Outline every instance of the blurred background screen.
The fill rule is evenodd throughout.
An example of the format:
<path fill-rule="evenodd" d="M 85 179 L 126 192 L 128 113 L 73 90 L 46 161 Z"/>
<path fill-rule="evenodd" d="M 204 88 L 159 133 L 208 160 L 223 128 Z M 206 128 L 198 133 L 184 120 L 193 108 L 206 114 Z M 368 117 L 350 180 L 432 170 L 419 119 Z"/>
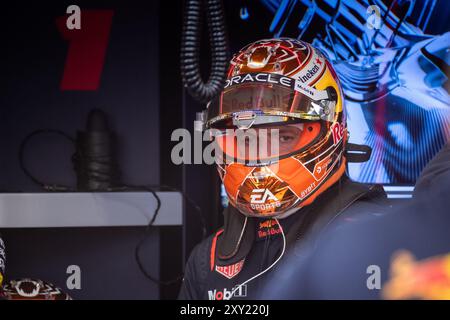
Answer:
<path fill-rule="evenodd" d="M 350 142 L 369 145 L 373 150 L 370 161 L 360 164 L 349 164 L 348 174 L 353 180 L 366 183 L 381 183 L 388 187 L 412 186 L 424 166 L 450 138 L 449 60 L 450 35 L 449 30 L 450 2 L 442 0 L 393 1 L 339 0 L 261 0 L 257 1 L 232 1 L 227 5 L 232 53 L 241 46 L 262 36 L 289 37 L 301 39 L 311 43 L 322 50 L 333 62 L 344 89 L 350 136 Z"/>

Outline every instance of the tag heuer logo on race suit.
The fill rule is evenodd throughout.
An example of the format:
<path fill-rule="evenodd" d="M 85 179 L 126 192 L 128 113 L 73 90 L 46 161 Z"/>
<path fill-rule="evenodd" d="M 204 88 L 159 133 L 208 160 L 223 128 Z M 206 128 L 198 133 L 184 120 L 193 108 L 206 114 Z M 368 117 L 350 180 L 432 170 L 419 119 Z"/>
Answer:
<path fill-rule="evenodd" d="M 218 266 L 217 264 L 215 270 L 219 273 L 226 277 L 226 278 L 231 279 L 237 275 L 242 269 L 244 263 L 244 259 L 242 259 L 242 260 L 232 265 L 224 266 Z"/>

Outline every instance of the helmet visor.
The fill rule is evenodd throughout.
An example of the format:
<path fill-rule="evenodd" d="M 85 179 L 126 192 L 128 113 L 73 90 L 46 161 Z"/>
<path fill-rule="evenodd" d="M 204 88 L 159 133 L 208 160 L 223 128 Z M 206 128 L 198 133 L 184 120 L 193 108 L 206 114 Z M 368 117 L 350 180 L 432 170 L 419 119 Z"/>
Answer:
<path fill-rule="evenodd" d="M 258 84 L 245 84 L 228 88 L 223 91 L 220 96 L 211 102 L 208 107 L 207 114 L 206 123 L 208 127 L 226 127 L 230 126 L 229 120 L 232 120 L 235 127 L 242 128 L 247 128 L 254 124 L 256 125 L 270 122 L 267 117 L 273 116 L 284 117 L 283 122 L 293 118 L 311 120 L 333 120 L 335 102 L 332 98 L 331 100 L 327 90 L 319 91 L 312 88 L 296 87 L 296 89 L 275 84 Z"/>

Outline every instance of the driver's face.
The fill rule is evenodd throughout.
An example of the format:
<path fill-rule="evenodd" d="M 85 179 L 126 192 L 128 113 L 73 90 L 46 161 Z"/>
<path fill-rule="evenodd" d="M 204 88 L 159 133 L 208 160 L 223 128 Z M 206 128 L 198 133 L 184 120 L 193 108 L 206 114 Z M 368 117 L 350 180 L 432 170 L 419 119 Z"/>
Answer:
<path fill-rule="evenodd" d="M 255 128 L 246 132 L 249 139 L 245 139 L 245 145 L 238 144 L 238 151 L 241 156 L 249 153 L 248 147 L 251 147 L 251 143 L 252 139 L 258 141 L 257 146 L 266 145 L 268 151 L 273 150 L 273 151 L 278 150 L 279 155 L 283 155 L 293 151 L 298 143 L 302 132 L 302 127 L 286 125 L 281 125 L 277 126 L 272 126 L 264 128 Z M 272 148 L 272 144 L 278 144 L 278 147 Z"/>
<path fill-rule="evenodd" d="M 233 159 L 250 160 L 282 157 L 297 151 L 311 143 L 320 133 L 321 129 L 321 122 L 305 122 L 292 124 L 278 125 L 273 125 L 261 127 L 252 127 L 248 129 L 226 129 L 232 131 L 222 131 L 220 135 L 216 136 L 216 140 L 220 148 L 222 152 Z"/>
<path fill-rule="evenodd" d="M 238 157 L 246 158 L 249 155 L 256 154 L 261 155 L 261 148 L 264 148 L 270 157 L 288 154 L 294 150 L 298 143 L 302 132 L 302 127 L 285 125 L 278 126 L 273 126 L 261 128 L 253 128 L 245 131 L 245 133 L 248 138 L 244 139 L 244 143 L 237 143 L 238 149 Z M 256 148 L 253 151 L 252 148 Z"/>

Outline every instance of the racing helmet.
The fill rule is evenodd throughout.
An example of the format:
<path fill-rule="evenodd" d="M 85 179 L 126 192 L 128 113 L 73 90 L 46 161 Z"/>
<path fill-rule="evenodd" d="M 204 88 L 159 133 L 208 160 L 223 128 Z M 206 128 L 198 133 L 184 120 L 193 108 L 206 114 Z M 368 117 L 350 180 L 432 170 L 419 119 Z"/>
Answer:
<path fill-rule="evenodd" d="M 70 300 L 72 299 L 68 294 L 64 293 L 61 289 L 50 283 L 37 279 L 22 278 L 22 279 L 12 280 L 5 284 L 0 290 L 0 297 L 9 300 Z"/>
<path fill-rule="evenodd" d="M 322 193 L 339 180 L 345 171 L 346 160 L 344 154 L 348 135 L 343 105 L 343 95 L 340 83 L 330 62 L 320 51 L 307 43 L 296 39 L 282 38 L 256 41 L 243 48 L 232 58 L 223 91 L 209 103 L 203 115 L 204 129 L 214 130 L 213 137 L 217 147 L 216 158 L 217 168 L 231 204 L 246 216 L 283 218 L 310 204 Z M 256 148 L 248 148 L 253 134 L 257 139 Z M 263 140 L 266 148 L 261 147 Z"/>

